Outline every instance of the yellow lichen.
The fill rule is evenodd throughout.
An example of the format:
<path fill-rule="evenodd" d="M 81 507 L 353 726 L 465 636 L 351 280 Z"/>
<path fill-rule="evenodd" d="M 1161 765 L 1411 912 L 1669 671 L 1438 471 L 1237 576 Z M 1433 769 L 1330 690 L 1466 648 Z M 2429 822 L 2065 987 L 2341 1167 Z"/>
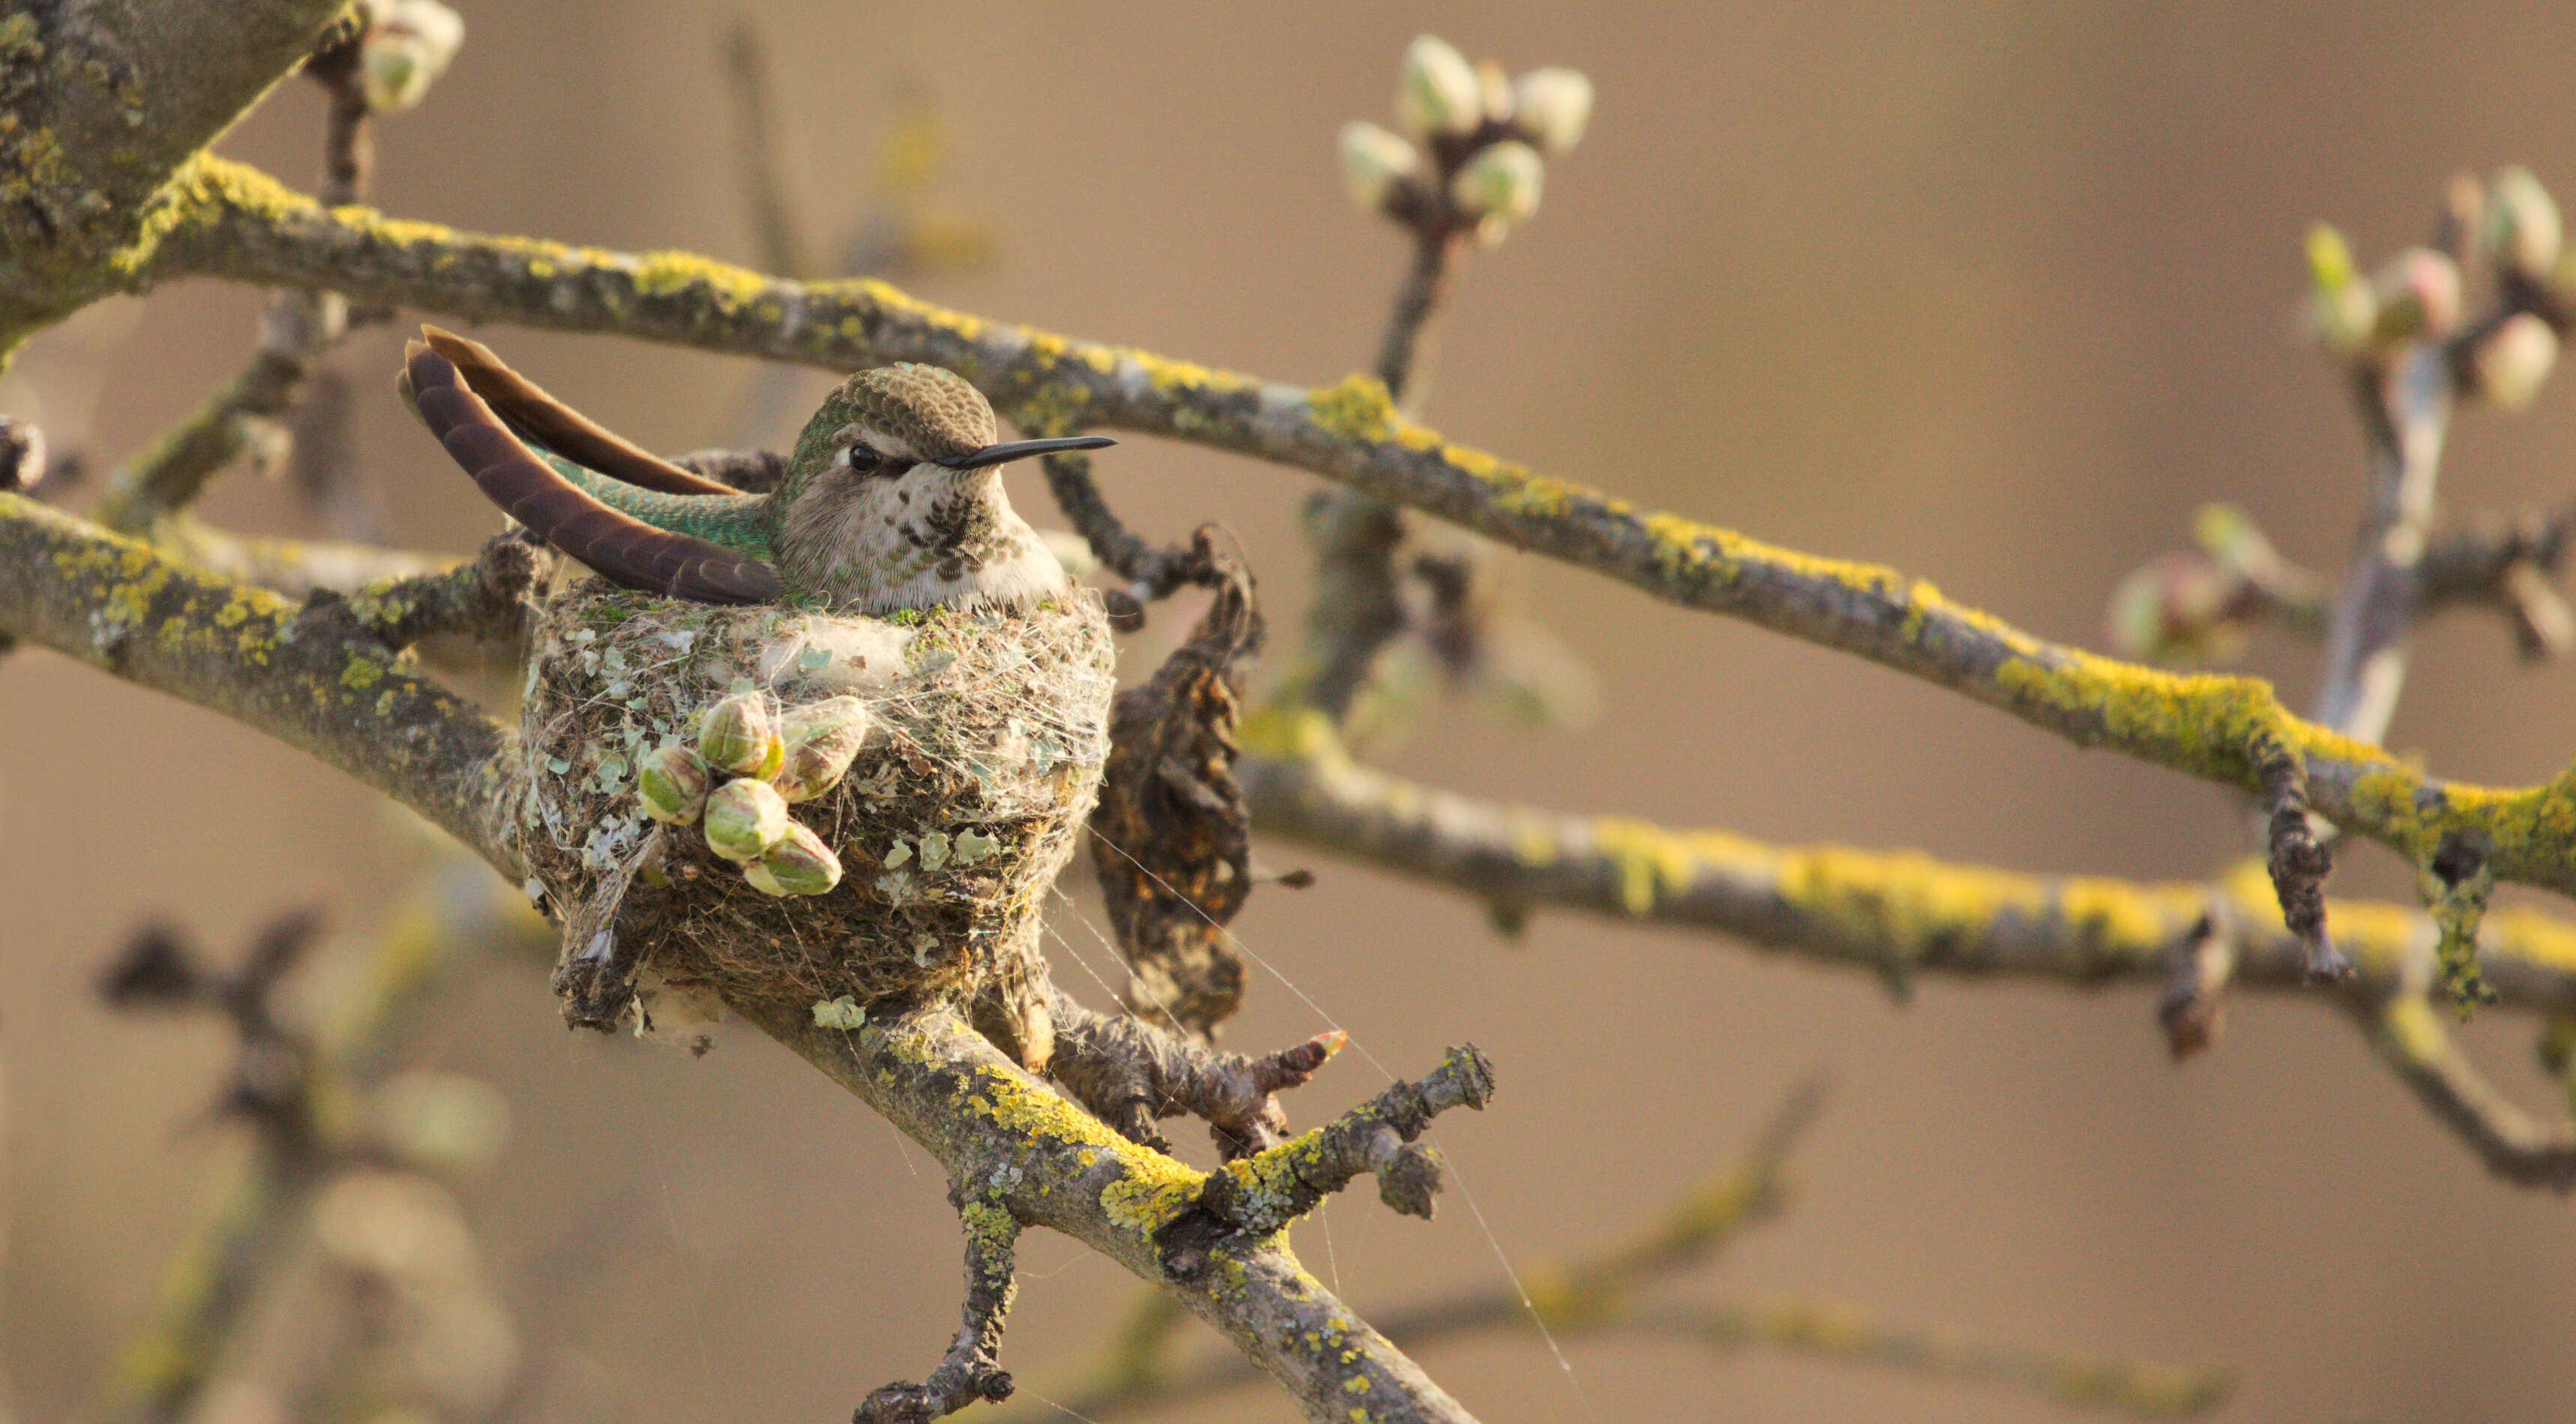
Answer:
<path fill-rule="evenodd" d="M 1369 375 L 1356 373 L 1336 385 L 1311 392 L 1308 399 L 1310 417 L 1320 429 L 1351 442 L 1366 444 L 1379 443 L 1387 438 L 1394 415 L 1393 403 L 1384 383 Z"/>

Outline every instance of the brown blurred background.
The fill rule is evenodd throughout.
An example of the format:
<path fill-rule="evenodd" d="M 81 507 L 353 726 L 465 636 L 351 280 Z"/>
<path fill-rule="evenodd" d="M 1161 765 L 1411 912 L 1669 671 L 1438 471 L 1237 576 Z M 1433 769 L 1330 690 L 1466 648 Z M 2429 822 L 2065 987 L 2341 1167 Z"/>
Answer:
<path fill-rule="evenodd" d="M 1385 119 L 1398 52 L 1425 28 L 1512 66 L 1576 65 L 1601 93 L 1590 136 L 1551 171 L 1540 217 L 1472 266 L 1439 337 L 1427 418 L 1460 439 L 1797 547 L 1890 562 L 2044 635 L 2096 645 L 2105 590 L 2216 497 L 2241 502 L 2299 559 L 2338 564 L 2359 505 L 2359 442 L 2339 389 L 2293 332 L 2301 232 L 2322 217 L 2374 257 L 2420 236 L 2446 173 L 2519 161 L 2576 195 L 2576 135 L 2563 98 L 2576 11 L 2564 6 L 2189 7 L 2106 4 L 1031 6 L 776 0 L 747 7 L 775 48 L 790 177 L 814 233 L 840 233 L 866 203 L 874 143 L 907 81 L 932 98 L 951 140 L 942 198 L 994 229 L 998 266 L 916 284 L 943 303 L 1299 382 L 1330 382 L 1367 361 L 1402 247 L 1343 199 L 1331 144 L 1347 118 Z M 2146 995 L 1929 982 L 1901 1009 L 1867 978 L 1765 960 L 1732 943 L 1545 914 L 1508 945 L 1463 901 L 1274 843 L 1272 862 L 1316 866 L 1317 889 L 1260 896 L 1238 928 L 1381 1061 L 1403 1070 L 1471 1038 L 1502 1065 L 1504 1093 L 1442 1138 L 1504 1254 L 1526 1267 L 1634 1230 L 1736 1147 L 1794 1079 L 1822 1067 L 1838 1084 L 1792 1212 L 1693 1288 L 1801 1289 L 1984 1338 L 2244 1368 L 2227 1420 L 2563 1420 L 2576 1345 L 2569 1204 L 2491 1181 L 2320 1004 L 2242 1000 L 2216 1053 L 2168 1065 Z M 800 1063 L 737 1033 L 710 1056 L 564 1033 L 535 966 L 494 962 L 440 1003 L 416 1057 L 493 1079 L 515 1111 L 514 1144 L 475 1194 L 495 1270 L 558 1380 L 546 1406 L 564 1419 L 824 1419 L 931 1363 L 954 1323 L 957 1234 L 928 1159 Z M 76 1409 L 241 1149 L 237 1133 L 194 1126 L 227 1053 L 216 1026 L 110 1016 L 91 979 L 141 916 L 174 913 L 227 954 L 275 906 L 305 896 L 362 929 L 402 877 L 408 832 L 358 786 L 232 725 L 32 652 L 0 662 L 0 1019 L 9 1085 L 5 1356 L 27 1421 Z M 1597 729 L 1557 740 L 1467 718 L 1396 759 L 1422 779 L 1553 805 L 2064 871 L 2189 878 L 2240 852 L 2240 824 L 2219 792 L 2109 756 L 2086 755 L 1957 697 L 1560 568 L 1506 555 L 1528 606 L 1588 654 L 1606 695 Z M 470 227 L 752 259 L 718 54 L 732 3 L 467 4 L 468 46 L 423 109 L 382 126 L 381 205 Z M 1570 1340 L 1570 1381 L 1528 1334 L 1429 1351 L 1428 1368 L 1485 1419 L 2041 1420 L 2059 1411 L 2008 1392 L 1674 1345 Z M 240 364 L 262 295 L 198 283 L 92 313 L 21 363 L 51 434 L 102 464 L 128 455 Z M 2576 754 L 2575 670 L 2518 667 L 2501 623 L 2465 616 L 2430 629 L 2392 739 L 2454 776 L 2530 782 Z M 755 366 L 616 340 L 501 329 L 486 338 L 604 423 L 663 449 L 714 440 L 743 404 Z M 1150 532 L 1222 518 L 1251 549 L 1273 614 L 1292 621 L 1307 584 L 1300 473 L 1134 440 L 1100 465 L 1113 500 Z M 1299 1233 L 1301 1253 L 1365 1312 L 1491 1282 L 1500 1268 L 1458 1192 L 1434 1225 L 1391 1219 L 1361 1190 Z M 382 327 L 351 342 L 360 444 L 407 538 L 468 551 L 495 520 L 383 394 L 396 343 Z M 1005 1364 L 1059 1398 L 1136 1285 L 1067 1241 L 1032 1236 Z M 2524 417 L 2466 416 L 2444 482 L 2452 510 L 2558 497 L 2576 460 L 2576 401 L 2561 381 Z M 224 143 L 227 151 L 306 184 L 317 162 L 318 98 L 291 85 Z M 2490 1017 L 2470 1042 L 2524 1102 L 2548 1108 L 2524 1021 Z M 1280 1043 L 1321 1026 L 1297 995 L 1261 980 L 1235 1041 Z M 294 528 L 283 493 L 237 479 L 209 501 L 221 521 Z M 2337 875 L 2339 893 L 2406 893 L 2404 868 L 2363 849 Z M 1308 1120 L 1379 1085 L 1348 1058 L 1293 1107 Z M 1194 1418 L 1289 1419 L 1285 1399 L 1254 1389 L 1181 1411 Z M 2253 663 L 2302 700 L 2313 654 L 2267 640 Z M 1030 475 L 1014 475 L 1021 509 L 1052 514 Z"/>

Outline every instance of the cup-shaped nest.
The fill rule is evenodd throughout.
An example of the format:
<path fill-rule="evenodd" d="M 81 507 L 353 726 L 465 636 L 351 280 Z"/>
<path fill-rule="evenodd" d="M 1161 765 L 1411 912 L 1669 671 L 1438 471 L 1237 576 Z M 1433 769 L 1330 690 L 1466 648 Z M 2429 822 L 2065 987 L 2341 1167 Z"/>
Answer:
<path fill-rule="evenodd" d="M 527 866 L 567 938 L 557 984 L 575 1021 L 600 1025 L 655 1010 L 654 996 L 680 990 L 726 1002 L 807 1005 L 839 998 L 961 1001 L 1003 1046 L 1035 1065 L 1047 1057 L 1040 927 L 1044 898 L 1093 803 L 1107 744 L 1115 656 L 1097 595 L 1072 589 L 1023 614 L 936 609 L 884 618 L 826 615 L 779 607 L 729 608 L 669 600 L 582 582 L 547 599 L 532 625 L 522 720 L 525 772 L 516 809 Z M 709 848 L 702 824 L 648 819 L 637 784 L 638 767 L 663 746 L 696 746 L 708 708 L 745 692 L 765 700 L 778 719 L 834 697 L 855 696 L 866 706 L 864 741 L 835 786 L 793 802 L 791 816 L 839 859 L 841 877 L 822 894 L 787 894 Z M 738 772 L 709 768 L 718 786 Z"/>

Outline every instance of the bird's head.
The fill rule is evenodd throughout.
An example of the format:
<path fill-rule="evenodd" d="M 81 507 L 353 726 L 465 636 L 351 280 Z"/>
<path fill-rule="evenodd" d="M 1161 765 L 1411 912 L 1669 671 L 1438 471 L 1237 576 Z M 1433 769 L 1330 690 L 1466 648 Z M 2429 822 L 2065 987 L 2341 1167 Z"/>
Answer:
<path fill-rule="evenodd" d="M 955 493 L 988 488 L 998 497 L 998 466 L 1011 461 L 1055 451 L 1093 449 L 1116 443 L 1096 436 L 1000 442 L 995 414 L 981 391 L 950 370 L 922 364 L 902 363 L 854 373 L 825 400 L 801 433 L 780 490 L 790 497 L 836 489 L 855 493 L 875 481 L 888 481 L 919 499 L 935 501 Z"/>

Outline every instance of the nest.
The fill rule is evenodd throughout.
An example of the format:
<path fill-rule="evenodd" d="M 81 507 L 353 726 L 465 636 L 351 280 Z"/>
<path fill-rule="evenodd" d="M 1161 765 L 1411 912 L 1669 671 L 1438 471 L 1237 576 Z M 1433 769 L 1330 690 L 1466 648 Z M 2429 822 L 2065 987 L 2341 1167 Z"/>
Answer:
<path fill-rule="evenodd" d="M 1033 1067 L 1048 1057 L 1044 962 L 1037 943 L 1044 896 L 1071 855 L 1106 759 L 1115 656 L 1097 594 L 1072 589 L 1025 614 L 936 609 L 884 618 L 827 616 L 784 607 L 727 608 L 663 599 L 585 581 L 549 597 L 533 620 L 522 720 L 526 770 L 518 813 L 529 871 L 566 933 L 556 984 L 572 1022 L 607 1028 L 631 1016 L 642 1029 L 683 995 L 734 1004 L 807 1005 L 838 999 L 964 1002 L 987 1034 Z M 656 824 L 640 808 L 636 767 L 660 745 L 691 741 L 708 706 L 749 690 L 780 711 L 846 694 L 866 702 L 870 727 L 853 764 L 836 787 L 791 809 L 842 861 L 841 883 L 823 895 L 772 897 L 711 850 L 698 826 Z"/>

